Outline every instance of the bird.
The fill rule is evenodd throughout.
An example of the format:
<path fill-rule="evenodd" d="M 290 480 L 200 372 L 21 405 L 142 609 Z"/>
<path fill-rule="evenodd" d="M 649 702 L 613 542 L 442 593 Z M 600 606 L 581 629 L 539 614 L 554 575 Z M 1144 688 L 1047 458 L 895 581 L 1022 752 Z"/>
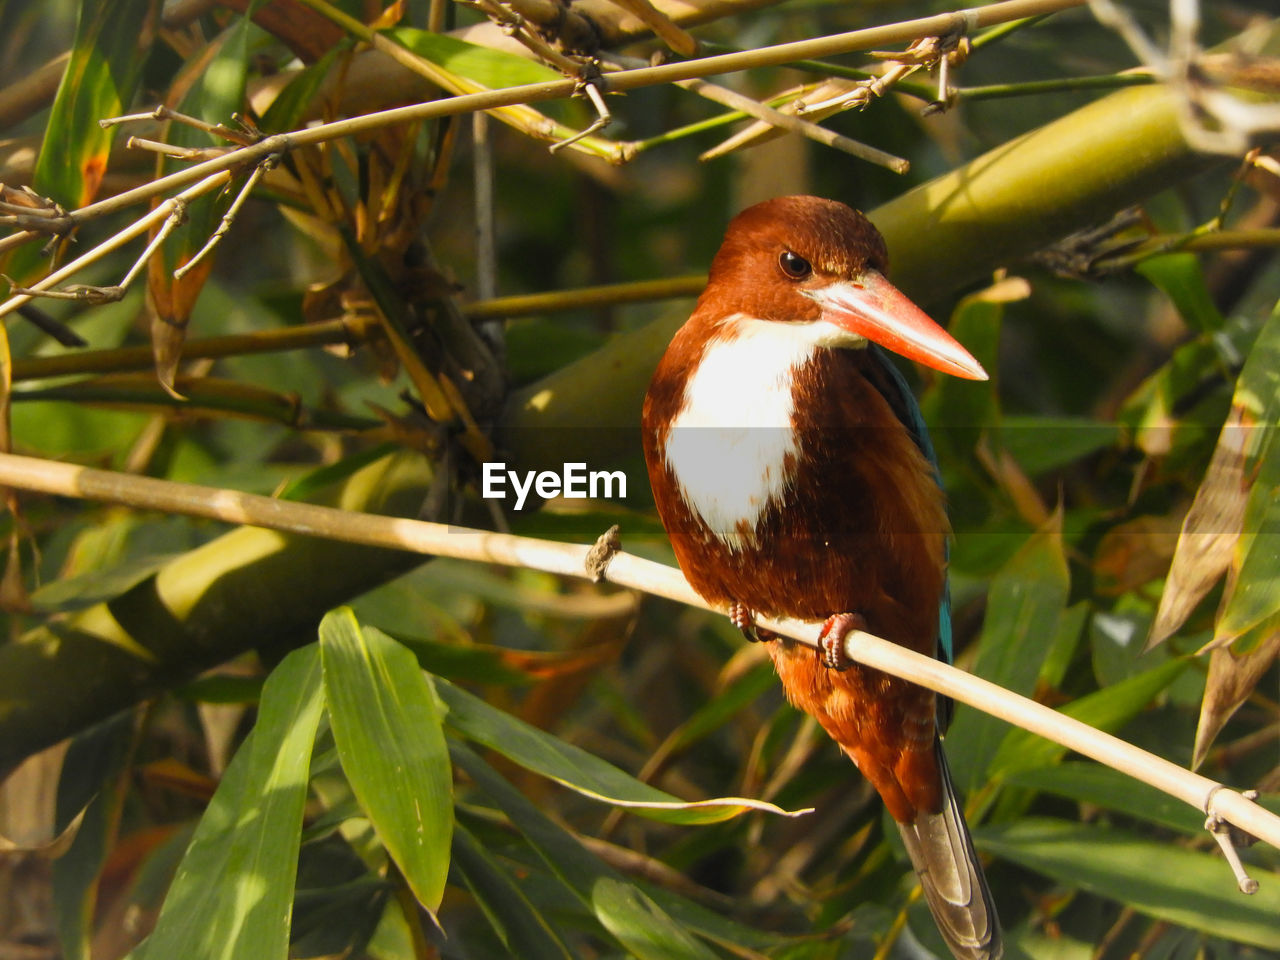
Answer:
<path fill-rule="evenodd" d="M 886 242 L 867 216 L 838 201 L 809 196 L 782 196 L 748 207 L 731 220 L 692 314 L 671 340 L 652 377 L 642 411 L 643 452 L 657 511 L 690 586 L 707 602 L 726 611 L 748 639 L 764 640 L 789 701 L 817 721 L 878 791 L 898 827 L 939 930 L 958 960 L 996 960 L 1003 950 L 999 920 L 942 752 L 945 704 L 929 690 L 847 659 L 842 642 L 852 629 L 873 633 L 918 652 L 950 659 L 951 631 L 947 576 L 950 529 L 934 453 L 917 402 L 889 352 L 962 378 L 985 381 L 987 372 L 965 348 L 888 281 Z M 824 624 L 817 648 L 756 629 L 756 616 L 807 620 Z"/>

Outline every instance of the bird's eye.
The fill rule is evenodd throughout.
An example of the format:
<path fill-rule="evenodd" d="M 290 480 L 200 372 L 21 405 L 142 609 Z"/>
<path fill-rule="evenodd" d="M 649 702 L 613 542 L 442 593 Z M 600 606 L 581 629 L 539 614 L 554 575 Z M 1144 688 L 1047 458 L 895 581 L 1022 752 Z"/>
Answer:
<path fill-rule="evenodd" d="M 812 267 L 808 260 L 789 250 L 784 250 L 779 257 L 779 266 L 785 275 L 794 280 L 803 280 L 812 274 Z"/>

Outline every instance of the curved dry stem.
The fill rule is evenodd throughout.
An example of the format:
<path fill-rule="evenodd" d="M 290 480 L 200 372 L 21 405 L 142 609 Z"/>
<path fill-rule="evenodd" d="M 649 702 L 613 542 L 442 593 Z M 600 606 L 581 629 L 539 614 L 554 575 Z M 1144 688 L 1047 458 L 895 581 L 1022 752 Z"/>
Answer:
<path fill-rule="evenodd" d="M 706 610 L 714 609 L 696 595 L 678 569 L 621 552 L 612 553 L 602 564 L 590 545 L 564 543 L 434 523 L 351 511 L 0 453 L 0 484 L 44 493 L 174 513 L 371 546 L 537 570 L 577 578 L 604 580 Z M 845 649 L 849 659 L 911 681 L 983 711 L 1121 771 L 1280 848 L 1280 819 L 1242 794 L 1043 705 L 942 662 L 867 633 L 854 631 L 846 638 Z M 803 621 L 760 619 L 760 627 L 816 647 L 821 624 Z"/>

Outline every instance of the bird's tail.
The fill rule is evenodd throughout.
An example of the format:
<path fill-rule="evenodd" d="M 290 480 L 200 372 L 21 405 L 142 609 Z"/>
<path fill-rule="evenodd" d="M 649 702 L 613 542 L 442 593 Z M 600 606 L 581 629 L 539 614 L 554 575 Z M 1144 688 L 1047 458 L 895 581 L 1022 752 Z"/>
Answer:
<path fill-rule="evenodd" d="M 913 823 L 897 823 L 908 853 L 920 880 L 924 895 L 942 935 L 958 960 L 999 960 L 1003 945 L 999 923 L 980 863 L 977 859 L 963 814 L 960 809 L 942 748 L 939 742 L 936 747 L 944 795 L 941 813 L 918 813 Z"/>

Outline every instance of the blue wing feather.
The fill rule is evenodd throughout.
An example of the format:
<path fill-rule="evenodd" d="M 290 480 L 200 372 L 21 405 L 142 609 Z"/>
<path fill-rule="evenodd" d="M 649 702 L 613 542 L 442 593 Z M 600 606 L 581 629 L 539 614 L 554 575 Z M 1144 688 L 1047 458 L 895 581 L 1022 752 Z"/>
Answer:
<path fill-rule="evenodd" d="M 874 344 L 869 344 L 867 348 L 888 374 L 890 381 L 896 389 L 896 396 L 885 396 L 888 402 L 909 432 L 918 447 L 933 467 L 936 481 L 941 489 L 942 485 L 937 458 L 920 408 L 909 385 L 896 365 L 884 350 Z M 945 583 L 939 611 L 938 658 L 948 663 L 954 662 L 949 583 Z M 948 540 L 944 548 L 949 559 L 950 544 Z"/>

